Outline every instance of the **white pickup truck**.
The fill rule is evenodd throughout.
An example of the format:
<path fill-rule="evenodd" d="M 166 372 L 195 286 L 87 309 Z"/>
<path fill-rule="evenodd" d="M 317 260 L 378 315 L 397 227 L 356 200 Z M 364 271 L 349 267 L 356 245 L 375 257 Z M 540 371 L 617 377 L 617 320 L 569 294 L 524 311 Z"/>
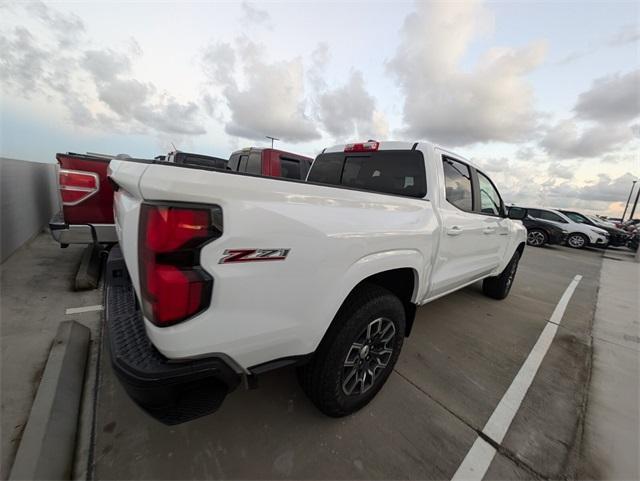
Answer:
<path fill-rule="evenodd" d="M 116 187 L 114 209 L 119 246 L 112 250 L 107 264 L 106 319 L 113 367 L 132 398 L 151 415 L 170 425 L 215 412 L 227 394 L 241 383 L 253 388 L 260 373 L 287 365 L 297 364 L 302 387 L 319 410 L 330 416 L 344 416 L 366 405 L 383 386 L 399 355 L 405 337 L 410 334 L 416 307 L 482 279 L 485 295 L 502 300 L 509 293 L 526 240 L 526 231 L 520 221 L 527 211 L 513 207 L 508 214 L 493 182 L 463 157 L 427 142 L 369 142 L 328 147 L 316 158 L 305 181 L 266 177 L 153 162 L 111 161 L 109 176 Z"/>

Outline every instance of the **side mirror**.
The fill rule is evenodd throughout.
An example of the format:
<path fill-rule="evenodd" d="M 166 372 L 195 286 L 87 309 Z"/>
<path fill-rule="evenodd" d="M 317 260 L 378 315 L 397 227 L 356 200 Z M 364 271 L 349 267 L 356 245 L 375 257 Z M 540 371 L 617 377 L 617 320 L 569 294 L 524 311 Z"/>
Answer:
<path fill-rule="evenodd" d="M 522 220 L 527 217 L 528 211 L 527 213 L 527 209 L 512 206 L 508 208 L 508 217 L 509 219 L 518 220 Z"/>

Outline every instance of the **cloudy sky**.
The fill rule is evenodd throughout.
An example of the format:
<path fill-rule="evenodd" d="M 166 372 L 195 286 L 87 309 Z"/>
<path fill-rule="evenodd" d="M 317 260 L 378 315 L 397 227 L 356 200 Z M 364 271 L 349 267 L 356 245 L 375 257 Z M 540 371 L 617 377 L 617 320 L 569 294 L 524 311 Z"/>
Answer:
<path fill-rule="evenodd" d="M 56 151 L 122 153 L 148 158 L 169 151 L 173 143 L 181 150 L 225 156 L 239 147 L 265 144 L 265 135 L 278 136 L 280 148 L 315 156 L 324 146 L 358 139 L 431 140 L 452 148 L 475 161 L 493 176 L 507 202 L 576 208 L 603 214 L 621 214 L 632 181 L 640 174 L 640 3 L 608 1 L 408 2 L 297 2 L 30 2 L 0 1 L 1 156 L 52 162 Z"/>

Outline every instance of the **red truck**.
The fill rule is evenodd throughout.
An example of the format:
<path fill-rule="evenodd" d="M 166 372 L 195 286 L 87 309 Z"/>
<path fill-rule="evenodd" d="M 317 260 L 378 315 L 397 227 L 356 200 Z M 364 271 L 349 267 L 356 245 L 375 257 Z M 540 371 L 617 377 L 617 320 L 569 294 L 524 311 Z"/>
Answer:
<path fill-rule="evenodd" d="M 307 174 L 314 159 L 308 157 L 272 148 L 259 148 L 251 147 L 233 152 L 230 157 L 228 166 L 230 170 L 271 177 L 278 177 L 294 179 L 306 179 Z"/>
<path fill-rule="evenodd" d="M 56 158 L 59 165 L 59 188 L 62 206 L 62 210 L 51 219 L 49 225 L 53 238 L 65 247 L 71 244 L 86 244 L 94 242 L 105 243 L 117 243 L 117 238 L 114 226 L 113 209 L 113 188 L 107 178 L 107 170 L 110 160 L 117 157 L 86 154 L 69 153 L 56 153 Z M 117 156 L 122 159 L 126 156 Z"/>
<path fill-rule="evenodd" d="M 62 210 L 52 218 L 49 224 L 52 235 L 64 248 L 70 244 L 109 243 L 117 243 L 113 215 L 113 187 L 107 177 L 107 169 L 110 161 L 115 158 L 125 160 L 130 157 L 122 154 L 117 156 L 91 154 L 59 153 L 55 155 L 59 165 L 59 187 L 62 203 Z M 298 179 L 305 179 L 313 159 L 292 153 L 270 148 L 246 148 L 233 153 L 228 160 L 204 155 L 181 152 L 173 152 L 164 157 L 143 161 L 150 163 L 178 163 L 199 168 L 227 169 L 257 175 Z"/>

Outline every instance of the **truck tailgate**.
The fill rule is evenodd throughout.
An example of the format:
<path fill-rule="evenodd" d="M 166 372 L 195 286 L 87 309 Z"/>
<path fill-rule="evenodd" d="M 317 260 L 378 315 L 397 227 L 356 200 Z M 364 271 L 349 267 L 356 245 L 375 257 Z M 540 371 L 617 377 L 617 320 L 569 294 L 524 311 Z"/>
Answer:
<path fill-rule="evenodd" d="M 112 205 L 113 189 L 107 180 L 108 159 L 78 154 L 67 154 L 57 153 L 56 157 L 61 168 L 67 170 L 75 172 L 84 172 L 95 174 L 98 180 L 97 185 L 98 191 L 84 200 L 71 204 L 63 204 L 64 221 L 69 224 L 113 224 L 113 209 Z"/>

